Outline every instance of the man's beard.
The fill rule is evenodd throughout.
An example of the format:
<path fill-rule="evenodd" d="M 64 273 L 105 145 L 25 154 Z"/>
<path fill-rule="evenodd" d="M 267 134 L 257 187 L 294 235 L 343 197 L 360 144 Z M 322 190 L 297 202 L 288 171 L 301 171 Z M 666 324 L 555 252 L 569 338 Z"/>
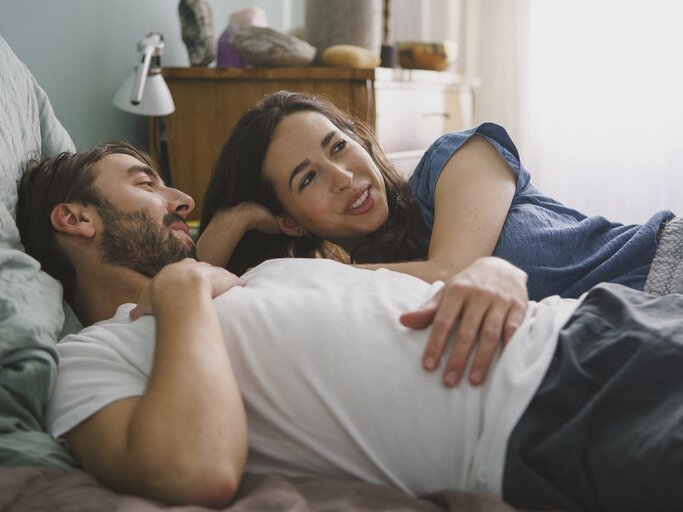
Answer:
<path fill-rule="evenodd" d="M 181 240 L 175 236 L 169 226 L 177 221 L 185 222 L 179 214 L 171 213 L 164 216 L 163 225 L 154 220 L 148 211 L 142 209 L 130 212 L 121 211 L 106 202 L 97 208 L 104 225 L 100 246 L 104 261 L 110 264 L 124 267 L 151 278 L 155 276 L 164 266 L 188 258 L 196 258 L 196 246 L 188 240 Z"/>

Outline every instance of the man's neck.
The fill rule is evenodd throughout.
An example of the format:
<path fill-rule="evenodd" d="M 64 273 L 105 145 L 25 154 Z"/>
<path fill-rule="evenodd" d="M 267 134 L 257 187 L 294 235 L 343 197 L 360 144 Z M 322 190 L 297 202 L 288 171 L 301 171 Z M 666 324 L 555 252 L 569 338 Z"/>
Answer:
<path fill-rule="evenodd" d="M 126 303 L 137 303 L 143 291 L 149 283 L 150 279 L 136 272 L 119 268 L 112 268 L 110 273 L 95 275 L 87 275 L 77 278 L 72 306 L 82 324 L 86 326 L 112 317 L 120 305 Z"/>

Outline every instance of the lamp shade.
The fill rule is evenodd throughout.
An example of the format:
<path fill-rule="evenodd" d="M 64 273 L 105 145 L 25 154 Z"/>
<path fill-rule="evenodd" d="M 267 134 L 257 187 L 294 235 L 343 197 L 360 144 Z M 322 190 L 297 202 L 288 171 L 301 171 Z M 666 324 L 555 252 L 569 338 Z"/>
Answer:
<path fill-rule="evenodd" d="M 149 116 L 164 116 L 174 112 L 175 107 L 171 93 L 166 83 L 161 74 L 153 74 L 147 75 L 144 84 L 144 90 L 141 101 L 137 104 L 133 104 L 131 100 L 136 77 L 136 72 L 132 72 L 121 85 L 116 92 L 113 99 L 113 104 L 120 109 L 135 114 Z"/>

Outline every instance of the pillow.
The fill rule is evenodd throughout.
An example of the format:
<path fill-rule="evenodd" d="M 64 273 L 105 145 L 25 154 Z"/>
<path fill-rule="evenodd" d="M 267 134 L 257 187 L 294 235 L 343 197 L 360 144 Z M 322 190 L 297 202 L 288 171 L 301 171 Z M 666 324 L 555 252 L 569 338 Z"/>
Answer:
<path fill-rule="evenodd" d="M 39 264 L 23 252 L 15 222 L 15 211 L 17 200 L 17 182 L 28 158 L 43 158 L 67 150 L 74 151 L 74 146 L 66 131 L 56 118 L 46 95 L 23 63 L 18 59 L 4 39 L 0 37 L 0 160 L 0 465 L 25 465 L 40 464 L 67 468 L 76 465 L 65 449 L 43 431 L 43 415 L 54 381 L 57 364 L 55 342 L 64 324 L 61 285 L 41 270 Z"/>

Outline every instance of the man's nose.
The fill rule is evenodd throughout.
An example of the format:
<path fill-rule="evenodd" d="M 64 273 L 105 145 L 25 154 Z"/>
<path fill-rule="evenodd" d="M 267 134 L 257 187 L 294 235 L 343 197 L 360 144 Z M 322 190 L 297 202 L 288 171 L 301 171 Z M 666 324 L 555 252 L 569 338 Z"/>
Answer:
<path fill-rule="evenodd" d="M 190 213 L 195 208 L 195 203 L 192 197 L 177 189 L 169 189 L 170 194 L 169 207 L 170 210 L 184 217 Z"/>

